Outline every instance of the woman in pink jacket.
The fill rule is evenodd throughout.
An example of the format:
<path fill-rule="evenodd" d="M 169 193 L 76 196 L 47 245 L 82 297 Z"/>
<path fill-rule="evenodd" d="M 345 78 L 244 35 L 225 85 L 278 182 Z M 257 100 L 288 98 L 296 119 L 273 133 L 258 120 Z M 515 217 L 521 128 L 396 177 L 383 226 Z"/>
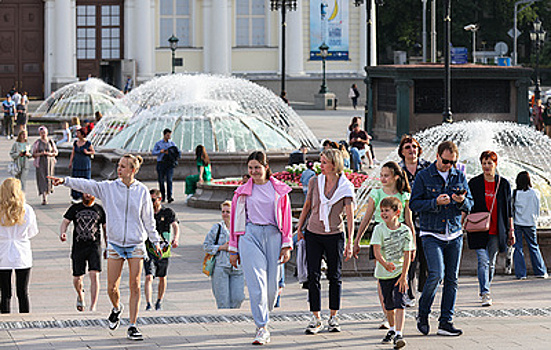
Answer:
<path fill-rule="evenodd" d="M 241 262 L 247 284 L 252 314 L 257 327 L 257 331 L 253 344 L 262 345 L 270 342 L 270 334 L 267 328 L 269 313 L 275 305 L 280 277 L 280 271 L 279 264 L 289 261 L 292 245 L 292 221 L 290 200 L 288 194 L 292 188 L 272 177 L 265 152 L 255 151 L 249 155 L 247 162 L 248 172 L 251 177 L 248 182 L 237 189 L 232 201 L 229 248 L 230 256 L 230 262 L 235 268 Z"/>

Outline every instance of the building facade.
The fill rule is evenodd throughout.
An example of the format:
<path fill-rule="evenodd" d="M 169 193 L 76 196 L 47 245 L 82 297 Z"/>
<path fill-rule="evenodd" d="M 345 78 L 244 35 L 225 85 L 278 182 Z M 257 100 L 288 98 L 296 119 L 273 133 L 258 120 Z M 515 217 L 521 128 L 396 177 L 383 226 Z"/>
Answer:
<path fill-rule="evenodd" d="M 137 85 L 156 76 L 170 73 L 172 68 L 172 52 L 167 39 L 174 34 L 179 40 L 175 56 L 183 60 L 183 65 L 176 67 L 176 72 L 277 76 L 281 71 L 282 62 L 281 27 L 281 11 L 271 11 L 269 0 L 1 0 L 0 5 L 0 90 L 4 95 L 13 85 L 35 97 L 47 96 L 61 86 L 92 76 L 100 78 L 121 89 L 129 75 Z M 315 51 L 319 40 L 342 44 L 345 48 L 329 58 L 332 62 L 327 65 L 328 73 L 363 74 L 366 54 L 365 7 L 354 7 L 352 0 L 298 0 L 297 11 L 287 12 L 286 59 L 286 73 L 293 78 L 321 73 L 321 65 Z M 321 40 L 313 33 L 320 25 L 323 31 Z M 340 38 L 332 40 L 332 35 Z"/>

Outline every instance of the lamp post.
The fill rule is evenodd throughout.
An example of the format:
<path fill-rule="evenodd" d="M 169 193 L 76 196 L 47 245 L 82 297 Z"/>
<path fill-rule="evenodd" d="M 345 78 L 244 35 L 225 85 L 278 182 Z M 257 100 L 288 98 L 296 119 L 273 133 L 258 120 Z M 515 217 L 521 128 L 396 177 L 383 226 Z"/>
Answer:
<path fill-rule="evenodd" d="M 172 74 L 176 73 L 175 72 L 175 52 L 178 46 L 179 39 L 173 34 L 168 40 L 172 54 Z"/>
<path fill-rule="evenodd" d="M 296 11 L 297 7 L 297 0 L 270 0 L 271 6 L 271 11 L 277 11 L 281 10 L 281 60 L 281 95 L 285 90 L 285 86 L 286 70 L 285 72 L 286 64 L 286 11 Z"/>
<path fill-rule="evenodd" d="M 540 77 L 539 70 L 539 63 L 540 49 L 543 45 L 545 40 L 546 32 L 542 27 L 542 22 L 537 18 L 533 25 L 533 29 L 530 33 L 530 37 L 531 41 L 535 43 L 536 49 L 536 84 L 534 94 L 536 101 L 541 99 Z"/>
<path fill-rule="evenodd" d="M 451 32 L 451 0 L 445 0 L 444 23 L 445 38 L 444 39 L 445 66 L 444 87 L 444 104 L 443 119 L 443 123 L 453 123 L 453 120 L 451 108 L 451 67 L 450 63 L 451 40 L 450 36 Z"/>
<path fill-rule="evenodd" d="M 328 92 L 326 82 L 326 59 L 328 55 L 329 48 L 324 42 L 319 48 L 322 59 L 322 84 L 319 91 L 319 94 L 324 94 Z"/>
<path fill-rule="evenodd" d="M 518 13 L 523 11 L 523 10 L 531 5 L 535 2 L 541 0 L 519 0 L 521 1 L 517 1 L 514 5 L 514 20 L 513 37 L 514 41 L 513 54 L 513 64 L 515 67 L 518 63 L 518 48 L 517 50 L 518 37 L 521 33 L 518 33 L 517 25 L 518 21 L 517 16 L 518 18 Z M 519 10 L 518 11 L 518 6 L 523 4 L 527 4 L 524 7 Z"/>
<path fill-rule="evenodd" d="M 475 63 L 476 43 L 476 33 L 479 29 L 479 28 L 478 24 L 470 24 L 464 27 L 465 32 L 466 31 L 471 31 L 473 35 L 472 42 L 472 47 L 473 45 L 472 51 L 472 55 L 473 63 Z"/>

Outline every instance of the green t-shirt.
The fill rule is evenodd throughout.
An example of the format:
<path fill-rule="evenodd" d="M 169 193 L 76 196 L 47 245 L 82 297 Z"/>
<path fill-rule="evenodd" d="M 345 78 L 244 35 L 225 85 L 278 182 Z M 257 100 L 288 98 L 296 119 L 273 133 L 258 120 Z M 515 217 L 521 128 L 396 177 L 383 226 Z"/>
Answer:
<path fill-rule="evenodd" d="M 404 251 L 414 251 L 413 237 L 410 229 L 405 224 L 401 224 L 399 228 L 395 230 L 390 230 L 385 223 L 376 226 L 371 239 L 371 245 L 381 245 L 381 254 L 384 260 L 388 262 L 392 262 L 395 266 L 395 270 L 391 272 L 387 271 L 377 260 L 374 276 L 379 279 L 390 279 L 395 278 L 401 275 L 404 258 Z"/>
<path fill-rule="evenodd" d="M 203 160 L 199 159 L 198 161 L 197 159 L 197 167 L 199 172 L 199 168 L 202 166 L 204 167 L 203 178 L 204 181 L 209 182 L 212 180 L 211 170 L 211 166 L 210 162 L 207 166 L 204 166 Z"/>
<path fill-rule="evenodd" d="M 384 223 L 381 217 L 380 202 L 385 198 L 390 196 L 384 192 L 382 188 L 378 188 L 372 190 L 368 196 L 373 199 L 375 204 L 375 210 L 373 216 L 373 220 L 377 223 Z M 404 209 L 406 204 L 410 199 L 410 192 L 403 192 L 402 194 L 398 193 L 391 196 L 397 197 L 401 202 L 403 208 L 399 218 L 399 222 L 404 222 Z"/>

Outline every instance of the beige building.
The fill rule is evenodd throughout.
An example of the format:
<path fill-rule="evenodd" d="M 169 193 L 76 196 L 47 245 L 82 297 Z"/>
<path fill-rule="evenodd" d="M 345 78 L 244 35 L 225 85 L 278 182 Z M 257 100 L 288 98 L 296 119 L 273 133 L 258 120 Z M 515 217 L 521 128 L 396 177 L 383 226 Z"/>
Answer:
<path fill-rule="evenodd" d="M 84 79 L 91 74 L 121 88 L 129 75 L 137 85 L 158 75 L 171 73 L 171 50 L 167 39 L 174 34 L 179 40 L 175 56 L 183 59 L 183 66 L 176 68 L 176 72 L 226 74 L 253 74 L 277 76 L 281 70 L 281 11 L 270 11 L 270 0 L 1 0 L 0 5 L 0 34 L 0 91 L 3 95 L 14 85 L 36 97 L 48 96 L 52 91 L 68 83 Z M 321 73 L 320 60 L 311 59 L 311 52 L 318 44 L 313 42 L 312 29 L 315 22 L 330 33 L 345 34 L 346 53 L 343 60 L 330 61 L 328 73 L 362 74 L 365 63 L 365 7 L 354 7 L 352 0 L 298 0 L 297 10 L 287 13 L 286 58 L 286 71 L 288 76 L 297 77 Z"/>

